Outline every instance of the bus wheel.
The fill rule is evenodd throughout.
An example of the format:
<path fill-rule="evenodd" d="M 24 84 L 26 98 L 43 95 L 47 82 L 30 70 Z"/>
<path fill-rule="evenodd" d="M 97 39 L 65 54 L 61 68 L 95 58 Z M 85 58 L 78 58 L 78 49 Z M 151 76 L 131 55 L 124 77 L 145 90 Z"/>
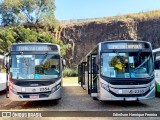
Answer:
<path fill-rule="evenodd" d="M 160 93 L 156 91 L 155 95 L 156 97 L 160 97 Z"/>
<path fill-rule="evenodd" d="M 54 99 L 53 102 L 57 103 L 62 99 L 60 98 L 56 99 Z"/>
<path fill-rule="evenodd" d="M 160 97 L 160 94 L 157 89 L 157 85 L 156 87 L 155 97 L 156 95 L 156 97 Z"/>
<path fill-rule="evenodd" d="M 156 90 L 155 96 L 158 97 L 159 97 L 159 94 Z"/>
<path fill-rule="evenodd" d="M 93 97 L 93 100 L 98 100 L 97 97 Z"/>

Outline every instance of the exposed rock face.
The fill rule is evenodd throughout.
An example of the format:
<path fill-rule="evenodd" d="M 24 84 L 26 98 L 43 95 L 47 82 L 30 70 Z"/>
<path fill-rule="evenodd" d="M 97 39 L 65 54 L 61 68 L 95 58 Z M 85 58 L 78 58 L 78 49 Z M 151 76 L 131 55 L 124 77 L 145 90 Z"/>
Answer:
<path fill-rule="evenodd" d="M 160 43 L 160 19 L 146 21 L 142 21 L 133 19 L 126 19 L 124 20 L 100 21 L 81 23 L 79 23 L 62 27 L 60 33 L 60 39 L 65 43 L 70 43 L 73 47 L 67 51 L 67 55 L 65 57 L 67 61 L 68 67 L 72 67 L 78 64 L 83 57 L 91 50 L 93 49 L 96 44 L 103 41 L 114 40 L 133 40 L 133 39 L 137 40 L 150 41 L 153 45 L 154 49 L 155 48 L 159 47 Z"/>
<path fill-rule="evenodd" d="M 154 19 L 156 20 L 141 21 L 138 23 L 137 28 L 137 36 L 139 40 L 148 41 L 152 43 L 153 48 L 159 48 L 160 46 L 160 19 Z"/>

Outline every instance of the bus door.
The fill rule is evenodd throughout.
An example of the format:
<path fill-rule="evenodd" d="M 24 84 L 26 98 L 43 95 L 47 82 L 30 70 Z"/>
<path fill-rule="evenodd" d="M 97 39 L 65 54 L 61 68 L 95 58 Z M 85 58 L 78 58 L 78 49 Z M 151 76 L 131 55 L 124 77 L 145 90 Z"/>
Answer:
<path fill-rule="evenodd" d="M 91 55 L 91 66 L 90 70 L 91 68 L 90 82 L 90 86 L 91 96 L 93 97 L 97 97 L 97 86 L 98 72 L 98 68 L 96 62 L 96 55 Z"/>
<path fill-rule="evenodd" d="M 90 77 L 91 73 L 90 70 L 91 72 L 90 67 L 91 67 L 90 64 L 91 63 L 90 60 L 91 62 L 90 58 L 92 57 L 88 56 L 87 59 L 87 72 L 88 70 L 87 77 L 87 83 L 88 89 L 87 88 L 88 92 L 89 95 L 91 91 L 90 88 Z"/>
<path fill-rule="evenodd" d="M 82 70 L 81 72 L 81 65 L 82 64 L 78 65 L 78 82 L 80 85 L 82 75 L 81 74 Z"/>
<path fill-rule="evenodd" d="M 85 80 L 86 76 L 85 72 L 86 74 L 86 67 L 87 63 L 85 62 L 83 62 L 81 67 L 82 71 L 82 78 L 81 87 L 84 89 L 86 89 L 86 85 Z"/>

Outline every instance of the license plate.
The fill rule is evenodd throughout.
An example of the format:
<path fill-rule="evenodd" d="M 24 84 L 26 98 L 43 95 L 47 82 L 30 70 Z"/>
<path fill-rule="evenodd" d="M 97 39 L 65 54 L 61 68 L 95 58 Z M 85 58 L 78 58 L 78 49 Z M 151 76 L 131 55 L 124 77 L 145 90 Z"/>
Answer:
<path fill-rule="evenodd" d="M 32 99 L 36 99 L 39 98 L 39 95 L 30 95 L 31 100 Z"/>
<path fill-rule="evenodd" d="M 141 94 L 145 93 L 145 90 L 143 89 L 136 89 L 134 90 L 129 90 L 129 94 Z"/>

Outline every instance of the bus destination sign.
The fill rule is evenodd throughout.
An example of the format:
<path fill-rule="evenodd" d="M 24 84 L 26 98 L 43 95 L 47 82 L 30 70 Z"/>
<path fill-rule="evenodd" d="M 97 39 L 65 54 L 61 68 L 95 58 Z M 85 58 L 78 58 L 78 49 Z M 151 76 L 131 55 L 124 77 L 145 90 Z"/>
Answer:
<path fill-rule="evenodd" d="M 102 47 L 102 49 L 145 49 L 146 47 L 149 48 L 147 46 L 142 43 L 106 43 L 108 44 L 103 44 Z"/>
<path fill-rule="evenodd" d="M 142 44 L 118 44 L 116 45 L 112 44 L 108 44 L 108 49 L 142 49 L 142 47 L 143 49 Z"/>
<path fill-rule="evenodd" d="M 58 50 L 57 46 L 53 45 L 13 45 L 11 49 L 11 51 L 52 51 L 55 50 L 53 51 Z"/>
<path fill-rule="evenodd" d="M 20 51 L 50 51 L 50 48 L 48 46 L 44 46 L 40 45 L 42 46 L 34 45 L 26 45 L 24 46 L 17 46 L 17 50 Z"/>

